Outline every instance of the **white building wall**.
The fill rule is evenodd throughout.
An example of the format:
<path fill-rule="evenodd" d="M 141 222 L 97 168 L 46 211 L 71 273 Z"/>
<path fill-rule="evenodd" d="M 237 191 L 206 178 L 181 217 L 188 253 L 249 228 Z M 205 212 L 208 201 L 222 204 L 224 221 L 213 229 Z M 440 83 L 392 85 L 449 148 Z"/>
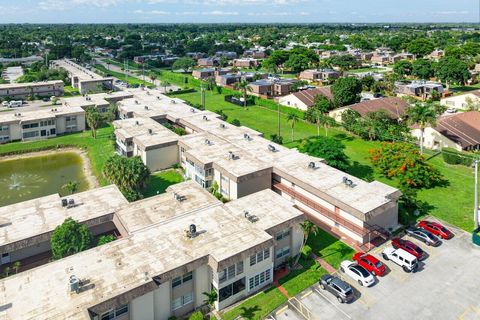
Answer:
<path fill-rule="evenodd" d="M 463 94 L 461 95 L 448 97 L 443 99 L 442 98 L 440 103 L 448 108 L 454 108 L 458 110 L 462 110 L 466 109 L 467 105 L 467 98 L 471 99 L 473 103 L 480 103 L 480 98 L 473 94 Z"/>
<path fill-rule="evenodd" d="M 210 286 L 212 277 L 210 269 L 207 265 L 203 265 L 198 268 L 194 271 L 194 297 L 195 309 L 203 305 L 204 305 L 204 301 L 205 297 L 202 292 L 208 292 L 211 290 Z"/>
<path fill-rule="evenodd" d="M 168 282 L 161 284 L 158 289 L 153 292 L 154 299 L 153 300 L 154 314 L 154 318 L 150 319 L 161 320 L 167 320 L 171 313 L 171 304 L 170 293 L 171 283 L 169 280 Z M 133 318 L 132 318 L 132 320 L 137 320 Z"/>
<path fill-rule="evenodd" d="M 453 148 L 459 151 L 463 151 L 462 150 L 461 146 L 457 144 L 441 134 L 433 128 L 427 127 L 424 133 L 424 147 L 430 149 L 439 150 L 445 147 Z M 420 142 L 421 133 L 420 129 L 412 129 L 411 132 L 412 136 L 416 138 Z"/>
<path fill-rule="evenodd" d="M 131 301 L 130 306 L 130 315 L 132 320 L 154 319 L 157 320 L 155 317 L 154 302 L 154 292 L 152 291 Z M 158 318 L 163 320 L 168 318 Z M 168 294 L 168 301 L 170 300 Z M 169 312 L 170 314 L 170 309 Z"/>
<path fill-rule="evenodd" d="M 279 99 L 279 103 L 282 105 L 289 107 L 295 108 L 306 111 L 308 108 L 308 106 L 295 96 L 292 94 L 290 95 L 288 95 Z"/>
<path fill-rule="evenodd" d="M 179 162 L 178 155 L 178 145 L 174 145 L 156 149 L 150 150 L 142 152 L 142 159 L 148 168 L 153 172 L 166 169 L 171 167 Z"/>

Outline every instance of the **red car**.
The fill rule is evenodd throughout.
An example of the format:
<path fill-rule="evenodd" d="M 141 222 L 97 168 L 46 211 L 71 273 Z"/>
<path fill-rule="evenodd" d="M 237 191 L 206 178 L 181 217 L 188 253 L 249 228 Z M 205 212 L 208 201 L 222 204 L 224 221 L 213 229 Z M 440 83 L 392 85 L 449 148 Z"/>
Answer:
<path fill-rule="evenodd" d="M 440 237 L 443 239 L 450 239 L 454 236 L 452 232 L 439 223 L 425 220 L 423 220 L 418 223 L 418 227 L 428 231 L 435 235 Z"/>
<path fill-rule="evenodd" d="M 372 255 L 361 252 L 358 253 L 356 253 L 353 257 L 354 262 L 355 261 L 361 266 L 371 273 L 376 276 L 381 276 L 386 272 L 386 268 L 384 264 Z"/>
<path fill-rule="evenodd" d="M 392 240 L 392 246 L 396 249 L 400 248 L 415 256 L 417 260 L 421 260 L 424 256 L 424 251 L 418 246 L 412 242 L 408 240 L 406 240 L 399 238 L 395 238 L 393 239 Z"/>

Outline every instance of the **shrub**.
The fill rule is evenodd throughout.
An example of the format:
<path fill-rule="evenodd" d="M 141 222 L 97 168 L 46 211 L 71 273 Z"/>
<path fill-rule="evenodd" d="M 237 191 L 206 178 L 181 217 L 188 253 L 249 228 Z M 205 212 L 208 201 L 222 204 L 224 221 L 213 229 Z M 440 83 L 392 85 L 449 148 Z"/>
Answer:
<path fill-rule="evenodd" d="M 236 119 L 233 119 L 231 122 L 231 124 L 238 127 L 242 125 L 241 124 L 240 120 Z"/>
<path fill-rule="evenodd" d="M 55 228 L 51 238 L 51 245 L 52 255 L 54 259 L 59 259 L 85 250 L 91 247 L 93 237 L 87 226 L 76 221 L 71 218 L 67 218 L 63 223 Z"/>
<path fill-rule="evenodd" d="M 302 258 L 306 260 L 306 259 L 310 258 L 312 252 L 312 248 L 310 246 L 307 245 L 303 246 L 301 253 L 302 257 Z"/>
<path fill-rule="evenodd" d="M 100 246 L 113 241 L 116 239 L 114 235 L 112 234 L 108 234 L 110 235 L 103 235 L 98 239 L 97 246 Z"/>
<path fill-rule="evenodd" d="M 467 154 L 459 152 L 456 150 L 452 148 L 443 148 L 442 151 L 442 156 L 445 163 L 453 165 L 462 165 L 470 167 L 472 164 L 475 157 L 472 155 Z"/>
<path fill-rule="evenodd" d="M 188 320 L 189 319 L 190 320 L 203 320 L 204 318 L 204 316 L 201 311 L 197 311 L 193 313 L 189 316 Z"/>

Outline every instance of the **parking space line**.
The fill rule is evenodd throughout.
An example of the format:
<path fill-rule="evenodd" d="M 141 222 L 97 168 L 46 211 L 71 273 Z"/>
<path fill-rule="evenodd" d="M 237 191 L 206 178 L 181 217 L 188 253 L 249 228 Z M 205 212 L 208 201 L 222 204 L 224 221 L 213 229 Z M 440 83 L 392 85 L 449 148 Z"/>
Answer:
<path fill-rule="evenodd" d="M 341 309 L 334 303 L 329 299 L 320 291 L 316 288 L 314 290 L 326 300 L 332 305 L 345 316 L 349 319 L 353 319 L 348 314 Z"/>

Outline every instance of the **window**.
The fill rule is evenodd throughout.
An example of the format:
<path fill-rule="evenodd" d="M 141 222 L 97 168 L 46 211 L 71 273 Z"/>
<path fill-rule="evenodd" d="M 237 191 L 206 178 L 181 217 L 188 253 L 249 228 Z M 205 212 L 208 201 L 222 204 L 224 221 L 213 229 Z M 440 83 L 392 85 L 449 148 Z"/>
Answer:
<path fill-rule="evenodd" d="M 282 231 L 281 231 L 276 234 L 276 240 L 278 241 L 288 237 L 290 234 L 290 229 L 286 229 Z"/>
<path fill-rule="evenodd" d="M 277 250 L 276 253 L 276 259 L 281 258 L 290 254 L 290 247 L 288 246 Z"/>
<path fill-rule="evenodd" d="M 260 273 L 249 279 L 249 290 L 251 290 L 270 281 L 271 277 L 271 271 L 272 270 L 268 269 L 263 272 Z"/>
<path fill-rule="evenodd" d="M 0 127 L 0 131 L 4 131 L 9 130 L 9 126 L 7 125 L 3 125 L 1 126 Z"/>
<path fill-rule="evenodd" d="M 265 249 L 265 250 L 258 252 L 250 257 L 250 266 L 252 266 L 258 263 L 269 258 L 270 256 L 270 249 Z"/>
<path fill-rule="evenodd" d="M 37 131 L 33 131 L 31 132 L 24 132 L 23 134 L 23 138 L 30 138 L 35 137 L 39 135 L 39 132 Z"/>
<path fill-rule="evenodd" d="M 219 283 L 222 283 L 228 280 L 232 279 L 236 276 L 242 274 L 244 269 L 243 265 L 243 261 L 241 261 L 236 264 L 234 264 L 226 268 L 219 272 Z"/>
<path fill-rule="evenodd" d="M 176 310 L 180 308 L 193 302 L 193 292 L 190 292 L 173 300 L 172 303 L 172 310 Z"/>
<path fill-rule="evenodd" d="M 237 294 L 245 289 L 245 283 L 246 279 L 242 278 L 224 287 L 219 290 L 219 300 L 220 302 L 225 300 L 232 296 L 233 296 Z"/>
<path fill-rule="evenodd" d="M 192 280 L 193 276 L 193 274 L 192 272 L 188 272 L 182 276 L 177 277 L 173 279 L 172 280 L 172 288 L 174 288 L 183 284 L 184 283 L 188 282 L 188 281 Z"/>
<path fill-rule="evenodd" d="M 124 305 L 114 309 L 113 309 L 109 311 L 102 314 L 100 319 L 103 320 L 112 320 L 117 318 L 126 313 L 128 313 L 128 305 Z"/>

